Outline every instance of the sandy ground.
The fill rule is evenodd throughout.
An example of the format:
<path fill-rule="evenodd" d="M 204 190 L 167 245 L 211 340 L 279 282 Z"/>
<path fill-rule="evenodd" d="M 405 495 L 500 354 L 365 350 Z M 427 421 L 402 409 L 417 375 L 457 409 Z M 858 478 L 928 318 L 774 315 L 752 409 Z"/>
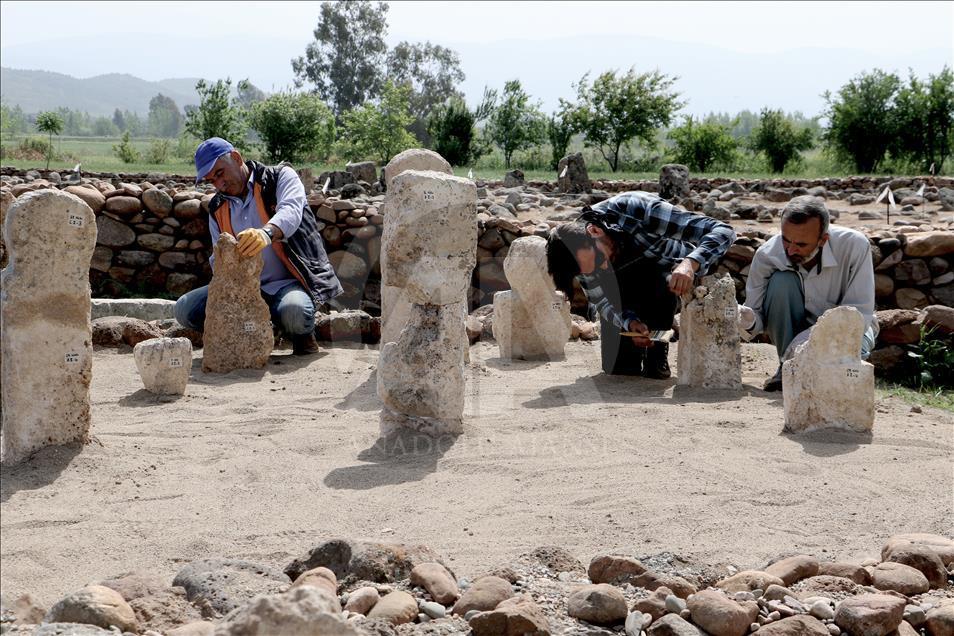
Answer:
<path fill-rule="evenodd" d="M 761 567 L 768 558 L 793 550 L 852 560 L 878 555 L 884 539 L 896 532 L 923 531 L 951 535 L 954 522 L 954 417 L 929 407 L 919 414 L 897 398 L 879 399 L 873 438 L 830 432 L 798 438 L 782 434 L 782 397 L 758 389 L 775 366 L 771 345 L 746 345 L 743 350 L 745 388 L 740 392 L 688 390 L 668 381 L 603 376 L 599 366 L 599 343 L 570 342 L 567 361 L 556 363 L 503 362 L 494 343 L 475 344 L 467 371 L 466 433 L 454 441 L 406 436 L 384 443 L 377 441 L 379 403 L 375 391 L 376 348 L 337 346 L 307 360 L 277 350 L 265 370 L 203 375 L 197 350 L 186 397 L 158 399 L 142 389 L 131 353 L 97 350 L 94 363 L 92 443 L 80 449 L 48 449 L 22 467 L 3 470 L 0 543 L 3 594 L 10 598 L 27 591 L 45 605 L 89 582 L 135 569 L 172 576 L 187 560 L 225 555 L 281 566 L 320 542 L 336 536 L 425 543 L 445 555 L 459 575 L 473 576 L 539 545 L 564 546 L 584 562 L 610 550 L 639 556 L 671 551 L 698 563 Z"/>

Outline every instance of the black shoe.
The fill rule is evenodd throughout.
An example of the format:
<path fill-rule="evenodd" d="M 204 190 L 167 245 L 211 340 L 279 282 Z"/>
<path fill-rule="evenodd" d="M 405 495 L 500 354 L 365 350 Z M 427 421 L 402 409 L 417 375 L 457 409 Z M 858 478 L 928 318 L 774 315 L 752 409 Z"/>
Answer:
<path fill-rule="evenodd" d="M 293 355 L 312 355 L 319 352 L 319 346 L 313 333 L 311 333 L 302 335 L 292 336 L 293 350 Z"/>
<path fill-rule="evenodd" d="M 767 379 L 763 386 L 763 390 L 770 392 L 782 391 L 782 365 L 780 364 L 775 374 L 771 378 Z"/>
<path fill-rule="evenodd" d="M 668 359 L 669 347 L 668 343 L 658 342 L 654 342 L 652 346 L 647 349 L 644 365 L 643 372 L 644 377 L 656 379 L 665 379 L 671 377 L 671 370 L 668 363 Z"/>

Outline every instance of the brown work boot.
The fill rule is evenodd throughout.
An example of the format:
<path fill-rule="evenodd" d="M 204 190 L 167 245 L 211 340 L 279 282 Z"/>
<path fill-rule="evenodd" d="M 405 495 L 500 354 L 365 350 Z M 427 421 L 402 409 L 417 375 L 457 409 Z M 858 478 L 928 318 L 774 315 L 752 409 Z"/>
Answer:
<path fill-rule="evenodd" d="M 319 352 L 319 346 L 313 333 L 298 335 L 292 336 L 293 351 L 293 355 L 311 355 Z"/>

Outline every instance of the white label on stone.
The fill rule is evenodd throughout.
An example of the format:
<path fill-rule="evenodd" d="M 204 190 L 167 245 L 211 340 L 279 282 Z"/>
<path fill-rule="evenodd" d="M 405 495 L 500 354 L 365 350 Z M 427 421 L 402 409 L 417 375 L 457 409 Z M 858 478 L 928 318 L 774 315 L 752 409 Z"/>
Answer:
<path fill-rule="evenodd" d="M 84 226 L 84 219 L 81 215 L 75 214 L 69 214 L 68 220 L 68 224 L 71 226 L 80 228 Z"/>
<path fill-rule="evenodd" d="M 79 363 L 80 359 L 80 354 L 77 352 L 70 352 L 65 354 L 65 362 L 68 364 L 75 364 Z"/>
<path fill-rule="evenodd" d="M 554 302 L 550 304 L 553 311 L 559 311 L 562 307 L 562 303 L 558 302 Z"/>
<path fill-rule="evenodd" d="M 330 177 L 325 179 L 326 180 L 322 188 L 322 193 L 327 193 L 330 185 Z"/>
<path fill-rule="evenodd" d="M 426 201 L 434 201 L 435 199 L 435 195 L 433 191 L 425 190 L 423 193 L 423 200 Z"/>
<path fill-rule="evenodd" d="M 568 165 L 566 165 L 561 172 L 559 176 L 559 178 L 563 178 L 566 177 L 568 169 Z"/>
<path fill-rule="evenodd" d="M 176 357 L 169 359 L 169 366 L 173 368 L 178 368 L 182 367 L 182 362 L 181 358 Z"/>
<path fill-rule="evenodd" d="M 255 330 L 255 323 L 250 321 L 244 323 L 244 332 L 249 333 L 254 332 Z"/>
<path fill-rule="evenodd" d="M 730 319 L 734 317 L 735 313 L 735 308 L 733 307 L 726 307 L 724 310 L 724 316 L 726 319 Z"/>
<path fill-rule="evenodd" d="M 846 377 L 851 378 L 858 378 L 859 376 L 859 369 L 849 368 L 847 369 L 846 370 Z"/>

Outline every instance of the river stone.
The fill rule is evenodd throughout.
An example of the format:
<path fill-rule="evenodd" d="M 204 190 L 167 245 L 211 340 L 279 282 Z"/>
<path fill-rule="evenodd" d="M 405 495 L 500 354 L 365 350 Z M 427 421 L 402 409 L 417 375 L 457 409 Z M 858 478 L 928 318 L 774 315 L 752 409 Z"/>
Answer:
<path fill-rule="evenodd" d="M 860 585 L 870 585 L 870 575 L 866 569 L 859 565 L 850 563 L 840 562 L 820 562 L 817 575 L 840 577 L 848 579 Z"/>
<path fill-rule="evenodd" d="M 365 615 L 369 612 L 380 599 L 380 595 L 376 588 L 368 586 L 364 586 L 350 592 L 344 609 L 350 612 Z"/>
<path fill-rule="evenodd" d="M 654 621 L 659 619 L 667 613 L 667 606 L 666 599 L 671 595 L 676 598 L 668 587 L 660 587 L 655 590 L 647 597 L 638 600 L 633 604 L 632 609 L 639 612 L 650 615 Z"/>
<path fill-rule="evenodd" d="M 900 563 L 916 569 L 924 575 L 932 588 L 943 588 L 947 586 L 948 573 L 943 562 L 938 554 L 926 544 L 911 544 L 899 544 L 888 551 L 885 561 Z"/>
<path fill-rule="evenodd" d="M 925 533 L 907 533 L 903 534 L 894 535 L 887 540 L 881 552 L 882 560 L 887 560 L 888 555 L 899 546 L 909 544 L 920 544 L 928 547 L 938 554 L 945 566 L 950 566 L 954 565 L 954 540 L 940 535 Z"/>
<path fill-rule="evenodd" d="M 90 318 L 89 268 L 96 241 L 96 226 L 92 209 L 76 196 L 55 190 L 42 190 L 23 195 L 10 206 L 5 223 L 9 262 L 0 275 L 0 320 L 3 332 L 0 371 L 2 382 L 2 457 L 5 464 L 15 464 L 46 446 L 89 441 L 90 411 L 89 391 L 92 372 L 92 332 Z"/>
<path fill-rule="evenodd" d="M 229 559 L 201 559 L 190 563 L 179 570 L 172 584 L 185 588 L 188 600 L 195 601 L 200 597 L 204 598 L 215 611 L 224 614 L 243 605 L 259 594 L 270 594 L 282 591 L 288 586 L 289 580 L 282 572 L 274 568 L 246 561 Z"/>
<path fill-rule="evenodd" d="M 452 604 L 461 596 L 456 582 L 448 570 L 441 564 L 432 562 L 419 564 L 411 571 L 410 578 L 411 584 L 424 588 L 436 602 L 446 605 Z"/>
<path fill-rule="evenodd" d="M 475 636 L 550 636 L 550 626 L 544 611 L 532 598 L 529 594 L 524 593 L 500 602 L 495 609 L 479 613 L 470 619 L 469 624 Z"/>
<path fill-rule="evenodd" d="M 861 313 L 852 306 L 841 306 L 826 311 L 813 327 L 807 343 L 796 351 L 795 356 L 783 364 L 783 395 L 785 431 L 799 433 L 827 427 L 841 428 L 860 433 L 871 433 L 874 421 L 874 366 L 860 359 L 860 344 L 865 325 Z"/>
<path fill-rule="evenodd" d="M 904 254 L 909 257 L 929 257 L 942 256 L 954 253 L 954 234 L 949 230 L 937 230 L 933 231 L 906 234 L 906 243 L 904 249 Z"/>
<path fill-rule="evenodd" d="M 50 623 L 78 623 L 94 625 L 106 629 L 115 626 L 122 631 L 139 632 L 139 626 L 133 610 L 118 592 L 107 587 L 99 585 L 89 585 L 64 597 L 51 608 L 43 621 Z"/>
<path fill-rule="evenodd" d="M 927 629 L 927 633 L 931 636 L 954 636 L 954 603 L 947 601 L 946 603 L 937 607 L 931 609 L 927 612 L 925 624 Z"/>
<path fill-rule="evenodd" d="M 812 616 L 799 615 L 786 618 L 780 620 L 760 627 L 757 633 L 760 636 L 830 636 L 829 631 L 823 622 Z"/>
<path fill-rule="evenodd" d="M 340 582 L 347 584 L 360 580 L 381 583 L 391 583 L 408 578 L 416 565 L 423 563 L 442 563 L 441 557 L 431 549 L 423 545 L 394 543 L 381 543 L 340 539 L 333 539 L 317 546 L 301 557 L 294 560 L 283 569 L 289 580 L 296 580 L 303 572 L 319 567 L 325 567 L 332 571 Z"/>
<path fill-rule="evenodd" d="M 647 636 L 705 636 L 701 630 L 676 614 L 668 614 L 653 622 L 645 632 Z"/>
<path fill-rule="evenodd" d="M 757 619 L 759 611 L 758 604 L 754 601 L 736 602 L 722 592 L 711 589 L 706 589 L 691 596 L 687 602 L 692 621 L 713 636 L 743 636 L 749 632 L 749 626 Z"/>
<path fill-rule="evenodd" d="M 171 196 L 164 191 L 157 188 L 152 188 L 143 193 L 142 198 L 143 206 L 151 213 L 160 218 L 164 218 L 170 215 L 173 211 L 173 200 Z"/>
<path fill-rule="evenodd" d="M 188 338 L 166 338 L 162 337 L 143 341 L 135 345 L 133 352 L 136 364 L 146 390 L 158 395 L 184 395 L 191 369 L 192 343 Z"/>
<path fill-rule="evenodd" d="M 680 338 L 677 356 L 677 384 L 710 389 L 741 389 L 741 354 L 735 284 L 730 274 L 719 277 L 714 276 L 706 277 L 696 291 L 703 294 L 683 305 L 680 320 Z"/>
<path fill-rule="evenodd" d="M 399 625 L 413 622 L 418 615 L 418 605 L 413 596 L 402 590 L 395 590 L 382 597 L 368 613 L 368 618 L 384 620 L 394 625 Z"/>
<path fill-rule="evenodd" d="M 753 570 L 745 570 L 724 579 L 716 583 L 714 587 L 730 593 L 743 591 L 748 592 L 757 589 L 766 590 L 771 585 L 785 586 L 783 580 L 776 576 L 763 571 Z"/>
<path fill-rule="evenodd" d="M 108 630 L 94 625 L 77 623 L 56 622 L 54 623 L 47 623 L 37 626 L 35 630 L 30 632 L 30 636 L 116 636 L 117 632 L 113 630 Z M 19 633 L 11 631 L 10 635 Z"/>
<path fill-rule="evenodd" d="M 266 365 L 274 344 L 274 340 L 269 309 L 260 292 L 260 278 L 263 265 L 261 254 L 251 258 L 242 258 L 236 249 L 237 241 L 228 233 L 222 232 L 214 249 L 215 259 L 214 274 L 209 287 L 204 336 L 203 372 L 227 373 L 235 369 L 262 368 Z"/>
<path fill-rule="evenodd" d="M 280 594 L 263 594 L 255 597 L 248 603 L 232 611 L 217 624 L 213 636 L 323 636 L 332 634 L 336 636 L 358 636 L 362 633 L 343 619 L 336 608 L 337 602 L 322 589 L 305 585 Z"/>
<path fill-rule="evenodd" d="M 463 593 L 452 609 L 452 614 L 465 615 L 472 610 L 483 611 L 493 610 L 503 601 L 512 597 L 514 593 L 510 582 L 497 576 L 484 576 L 474 581 Z"/>
<path fill-rule="evenodd" d="M 927 592 L 930 588 L 930 583 L 923 573 L 917 569 L 902 563 L 888 562 L 883 562 L 871 569 L 872 587 L 885 591 L 889 590 L 898 592 L 907 596 L 911 596 Z"/>
<path fill-rule="evenodd" d="M 765 572 L 781 578 L 785 586 L 789 586 L 803 579 L 817 575 L 819 572 L 819 563 L 816 558 L 808 555 L 797 555 L 781 559 L 771 564 L 764 569 Z"/>
<path fill-rule="evenodd" d="M 605 583 L 617 585 L 624 583 L 632 583 L 634 578 L 647 572 L 646 568 L 635 558 L 613 555 L 595 556 L 591 561 L 588 568 L 588 577 L 594 584 Z"/>
<path fill-rule="evenodd" d="M 906 603 L 904 599 L 895 596 L 880 594 L 864 594 L 843 600 L 837 607 L 835 617 L 835 624 L 852 636 L 886 636 L 896 629 L 901 623 Z"/>
<path fill-rule="evenodd" d="M 302 573 L 293 583 L 291 588 L 306 586 L 311 586 L 320 588 L 326 592 L 330 598 L 334 599 L 334 604 L 336 611 L 340 611 L 341 609 L 338 597 L 338 584 L 336 576 L 330 569 L 323 567 L 319 567 Z"/>
<path fill-rule="evenodd" d="M 90 186 L 69 186 L 64 188 L 64 192 L 76 195 L 90 207 L 94 213 L 98 214 L 104 208 L 106 200 L 102 193 Z"/>
<path fill-rule="evenodd" d="M 595 584 L 580 587 L 569 594 L 567 601 L 567 613 L 572 617 L 599 625 L 610 625 L 623 622 L 628 614 L 626 601 L 620 590 L 614 586 L 607 584 Z"/>
<path fill-rule="evenodd" d="M 117 248 L 124 247 L 130 245 L 136 241 L 136 234 L 134 230 L 128 226 L 105 215 L 101 215 L 96 218 L 97 234 L 97 243 L 108 247 Z"/>

